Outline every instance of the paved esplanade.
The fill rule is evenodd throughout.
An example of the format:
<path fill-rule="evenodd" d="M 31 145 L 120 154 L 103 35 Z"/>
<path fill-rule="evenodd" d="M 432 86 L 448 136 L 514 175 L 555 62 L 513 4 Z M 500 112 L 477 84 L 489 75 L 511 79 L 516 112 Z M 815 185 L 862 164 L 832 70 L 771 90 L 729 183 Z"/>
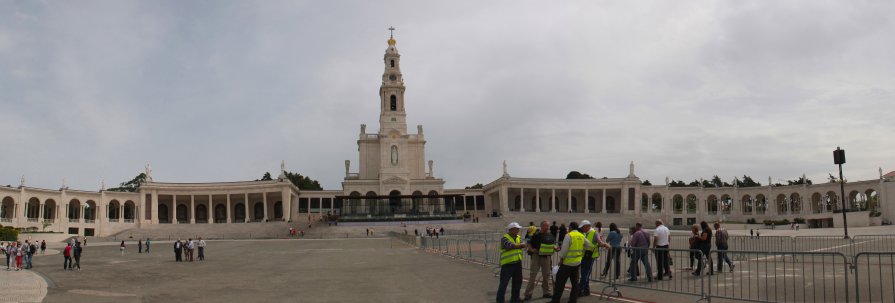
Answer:
<path fill-rule="evenodd" d="M 222 241 L 209 241 L 205 262 L 175 263 L 171 243 L 153 242 L 151 254 L 136 254 L 136 244 L 128 242 L 126 256 L 120 256 L 117 245 L 87 245 L 81 261 L 83 271 L 62 271 L 62 257 L 58 255 L 35 259 L 35 267 L 47 276 L 57 286 L 49 289 L 45 302 L 335 302 L 492 302 L 497 282 L 488 268 L 465 263 L 423 252 L 387 238 L 375 239 Z"/>
<path fill-rule="evenodd" d="M 47 282 L 37 274 L 28 270 L 12 271 L 6 271 L 4 267 L 0 272 L 0 302 L 41 302 L 47 294 Z M 5 262 L 5 257 L 1 256 Z M 39 258 L 34 259 L 36 262 Z"/>

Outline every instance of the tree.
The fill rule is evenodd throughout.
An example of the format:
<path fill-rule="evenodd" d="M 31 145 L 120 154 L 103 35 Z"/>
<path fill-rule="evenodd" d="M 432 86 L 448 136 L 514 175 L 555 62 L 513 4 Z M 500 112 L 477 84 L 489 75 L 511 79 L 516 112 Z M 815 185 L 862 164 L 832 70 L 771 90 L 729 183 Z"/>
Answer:
<path fill-rule="evenodd" d="M 671 180 L 668 185 L 670 186 L 668 187 L 687 187 L 688 185 L 684 181 L 678 180 Z M 698 181 L 696 185 L 697 187 L 698 185 Z"/>
<path fill-rule="evenodd" d="M 577 171 L 572 171 L 568 173 L 566 179 L 594 179 L 593 177 L 585 173 L 584 174 Z"/>
<path fill-rule="evenodd" d="M 107 189 L 107 191 L 122 192 L 137 192 L 141 186 L 145 181 L 146 176 L 145 173 L 141 173 L 133 179 L 129 181 L 120 183 L 118 187 Z"/>
<path fill-rule="evenodd" d="M 795 180 L 789 180 L 787 181 L 788 185 L 802 185 L 806 184 L 808 185 L 812 185 L 813 183 L 811 180 L 804 177 L 800 177 L 799 179 Z"/>
<path fill-rule="evenodd" d="M 652 185 L 650 181 L 648 180 L 644 180 L 642 183 L 642 185 L 646 186 L 650 186 Z"/>
<path fill-rule="evenodd" d="M 483 189 L 483 184 L 481 183 L 477 183 L 474 185 L 465 187 L 465 189 Z"/>
<path fill-rule="evenodd" d="M 286 171 L 285 174 L 287 179 L 300 189 L 305 190 L 323 190 L 318 181 L 313 180 L 306 176 L 302 176 L 302 175 L 298 173 L 294 173 Z"/>
<path fill-rule="evenodd" d="M 273 180 L 270 173 L 269 172 L 265 172 L 265 173 L 260 180 L 261 181 L 269 181 Z"/>
<path fill-rule="evenodd" d="M 686 186 L 690 187 L 699 187 L 701 185 L 699 181 L 697 180 L 695 180 L 693 181 Z"/>
<path fill-rule="evenodd" d="M 743 174 L 743 179 L 742 181 L 738 180 L 736 180 L 738 188 L 739 187 L 759 187 L 762 185 L 759 183 L 754 181 L 750 176 L 744 175 Z"/>

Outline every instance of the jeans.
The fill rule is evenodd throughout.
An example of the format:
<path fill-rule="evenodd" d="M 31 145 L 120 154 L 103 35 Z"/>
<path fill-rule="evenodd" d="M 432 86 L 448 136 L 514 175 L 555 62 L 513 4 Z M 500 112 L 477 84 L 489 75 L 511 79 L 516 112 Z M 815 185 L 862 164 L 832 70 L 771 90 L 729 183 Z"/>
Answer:
<path fill-rule="evenodd" d="M 68 269 L 72 267 L 71 266 L 72 261 L 70 256 L 64 256 L 64 269 Z"/>
<path fill-rule="evenodd" d="M 637 276 L 638 268 L 638 261 L 644 265 L 645 269 L 645 274 L 649 282 L 653 281 L 652 280 L 652 271 L 650 263 L 648 258 L 648 254 L 649 250 L 646 248 L 636 248 L 632 250 L 632 258 L 630 264 L 629 270 L 630 280 L 636 280 L 638 275 Z"/>
<path fill-rule="evenodd" d="M 505 296 L 506 288 L 512 279 L 510 302 L 516 302 L 521 301 L 520 296 L 522 281 L 522 263 L 520 262 L 501 265 L 499 285 L 496 300 L 499 303 L 505 302 Z"/>
<path fill-rule="evenodd" d="M 708 262 L 707 267 L 710 275 L 714 273 L 713 262 L 710 253 L 710 249 L 700 248 L 699 254 L 697 252 L 698 263 L 698 267 L 694 273 L 694 274 L 698 275 L 702 274 L 704 266 L 704 262 Z"/>
<path fill-rule="evenodd" d="M 726 262 L 731 269 L 733 268 L 733 264 L 731 259 L 730 258 L 727 253 L 728 247 L 728 245 L 718 245 L 717 248 L 717 257 L 718 263 L 717 270 L 719 271 L 723 271 L 723 264 Z"/>
<path fill-rule="evenodd" d="M 671 272 L 669 260 L 669 256 L 668 245 L 662 246 L 657 246 L 658 249 L 655 251 L 657 267 L 657 279 L 662 280 L 666 274 L 670 276 Z"/>
<path fill-rule="evenodd" d="M 586 251 L 579 269 L 580 273 L 579 286 L 580 294 L 584 295 L 585 294 L 589 295 L 590 291 L 589 285 L 590 279 L 593 269 L 594 260 L 591 253 Z"/>
<path fill-rule="evenodd" d="M 72 267 L 72 268 L 76 267 L 80 270 L 81 269 L 80 264 L 80 255 L 75 255 L 74 258 L 74 265 L 70 267 Z"/>
<path fill-rule="evenodd" d="M 551 302 L 560 302 L 567 280 L 571 279 L 572 287 L 569 298 L 569 302 L 576 302 L 577 298 L 580 293 L 579 286 L 579 265 L 571 266 L 561 264 L 556 276 L 556 280 L 553 291 L 553 296 Z"/>
<path fill-rule="evenodd" d="M 610 263 L 614 263 L 613 279 L 618 279 L 620 272 L 620 255 L 622 248 L 620 247 L 612 247 L 610 251 L 608 252 L 605 264 L 601 275 L 605 277 L 610 269 Z"/>
<path fill-rule="evenodd" d="M 29 252 L 25 256 L 25 261 L 26 265 L 24 266 L 28 269 L 31 269 L 32 267 L 32 260 L 33 254 Z"/>

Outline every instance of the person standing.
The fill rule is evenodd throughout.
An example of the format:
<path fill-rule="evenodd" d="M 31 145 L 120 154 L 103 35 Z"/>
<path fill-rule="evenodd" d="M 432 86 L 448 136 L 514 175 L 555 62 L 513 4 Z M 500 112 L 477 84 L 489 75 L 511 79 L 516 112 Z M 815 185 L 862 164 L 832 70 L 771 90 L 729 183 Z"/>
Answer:
<path fill-rule="evenodd" d="M 28 269 L 30 269 L 34 266 L 32 264 L 32 260 L 33 256 L 37 253 L 37 242 L 35 241 L 33 242 L 32 242 L 29 248 L 28 265 Z"/>
<path fill-rule="evenodd" d="M 63 252 L 64 260 L 64 270 L 70 270 L 71 268 L 72 262 L 71 258 L 72 252 L 72 248 L 71 243 L 67 243 L 66 247 L 65 247 Z"/>
<path fill-rule="evenodd" d="M 81 269 L 80 264 L 80 260 L 82 251 L 82 247 L 80 243 L 76 243 L 75 247 L 72 249 L 72 253 L 74 258 L 74 266 L 70 266 L 73 270 L 76 266 L 79 272 Z"/>
<path fill-rule="evenodd" d="M 699 252 L 693 251 L 699 249 L 699 231 L 700 227 L 699 224 L 693 224 L 691 227 L 691 235 L 689 239 L 689 267 L 684 270 L 694 270 L 694 262 L 698 262 Z"/>
<path fill-rule="evenodd" d="M 142 250 L 143 246 L 142 241 L 141 239 L 138 239 L 138 253 L 142 253 Z"/>
<path fill-rule="evenodd" d="M 122 256 L 124 256 L 125 252 L 125 243 L 123 239 L 120 244 L 120 247 L 119 248 Z"/>
<path fill-rule="evenodd" d="M 670 266 L 669 246 L 671 237 L 670 231 L 663 223 L 661 219 L 657 219 L 655 222 L 655 228 L 653 240 L 653 247 L 657 250 L 655 250 L 657 273 L 656 280 L 663 280 L 664 277 L 672 278 L 672 274 Z"/>
<path fill-rule="evenodd" d="M 41 253 L 42 254 L 44 254 L 46 249 L 46 244 L 45 240 L 42 240 L 41 243 L 40 247 Z"/>
<path fill-rule="evenodd" d="M 531 236 L 528 247 L 528 251 L 530 256 L 530 277 L 524 295 L 524 300 L 531 300 L 539 271 L 542 279 L 541 284 L 543 294 L 542 298 L 549 298 L 553 295 L 551 288 L 553 283 L 551 274 L 552 266 L 552 256 L 556 249 L 556 242 L 549 230 L 549 223 L 546 221 L 542 221 L 539 230 Z"/>
<path fill-rule="evenodd" d="M 181 258 L 183 246 L 180 239 L 178 239 L 174 244 L 175 262 L 182 262 L 182 256 Z"/>
<path fill-rule="evenodd" d="M 6 258 L 7 271 L 11 270 L 10 256 L 11 258 L 11 251 L 12 247 L 11 242 L 7 242 L 9 243 L 4 243 L 2 247 L 0 247 L 0 250 L 2 250 Z"/>
<path fill-rule="evenodd" d="M 722 229 L 720 223 L 714 223 L 715 233 L 715 243 L 717 251 L 718 266 L 717 269 L 719 272 L 723 272 L 723 265 L 726 261 L 730 269 L 732 273 L 734 269 L 734 265 L 727 253 L 728 247 L 729 249 L 728 242 L 729 236 L 726 229 Z"/>
<path fill-rule="evenodd" d="M 189 262 L 193 262 L 194 261 L 193 256 L 193 252 L 195 248 L 195 244 L 193 240 L 190 238 L 189 237 L 187 244 L 187 259 Z"/>
<path fill-rule="evenodd" d="M 151 242 L 150 238 L 147 238 L 146 243 L 145 241 L 145 246 L 146 250 L 145 250 L 148 254 L 150 251 L 150 242 Z"/>
<path fill-rule="evenodd" d="M 712 239 L 713 233 L 706 221 L 700 222 L 701 231 L 696 241 L 697 247 L 700 252 L 697 257 L 698 259 L 698 269 L 692 274 L 695 276 L 701 275 L 706 262 L 708 263 L 707 267 L 709 271 L 709 275 L 714 275 L 714 270 L 710 253 L 712 244 Z"/>
<path fill-rule="evenodd" d="M 580 231 L 585 237 L 586 241 L 591 243 L 592 247 L 585 250 L 579 269 L 580 276 L 579 283 L 579 296 L 590 296 L 590 277 L 592 273 L 594 260 L 599 257 L 599 246 L 609 247 L 609 245 L 603 241 L 600 234 L 595 229 L 591 228 L 591 222 L 584 220 L 581 223 Z"/>
<path fill-rule="evenodd" d="M 521 227 L 518 223 L 512 222 L 507 227 L 508 232 L 501 237 L 500 246 L 500 278 L 496 298 L 497 303 L 505 303 L 505 294 L 508 284 L 512 281 L 510 300 L 511 303 L 521 302 L 520 297 L 520 293 L 522 281 L 522 270 L 523 250 L 527 245 L 521 241 L 519 234 Z"/>
<path fill-rule="evenodd" d="M 200 261 L 204 261 L 205 257 L 204 252 L 206 246 L 206 242 L 200 237 L 198 239 L 198 257 Z"/>
<path fill-rule="evenodd" d="M 32 250 L 34 246 L 37 243 L 30 243 L 30 241 L 26 240 L 24 245 L 23 247 L 24 253 L 23 251 L 24 267 L 26 269 L 31 269 L 32 267 L 31 256 L 32 258 Z"/>
<path fill-rule="evenodd" d="M 579 284 L 579 267 L 582 261 L 584 255 L 584 251 L 593 247 L 591 243 L 586 240 L 585 236 L 578 231 L 578 222 L 571 222 L 569 225 L 571 231 L 564 237 L 558 256 L 562 260 L 557 273 L 553 291 L 553 296 L 550 302 L 559 303 L 563 293 L 567 281 L 571 280 L 572 285 L 568 302 L 576 302 L 580 293 Z"/>
<path fill-rule="evenodd" d="M 613 280 L 618 279 L 620 272 L 620 255 L 622 248 L 621 244 L 623 236 L 615 223 L 610 223 L 609 228 L 609 232 L 607 236 L 607 240 L 611 247 L 610 251 L 608 252 L 604 267 L 601 275 L 601 279 L 606 277 L 610 268 L 611 263 L 614 264 L 614 275 Z"/>
<path fill-rule="evenodd" d="M 629 281 L 637 281 L 639 268 L 638 267 L 638 262 L 640 262 L 644 265 L 646 278 L 648 282 L 652 282 L 652 271 L 648 256 L 650 244 L 650 240 L 648 235 L 643 229 L 641 223 L 636 223 L 635 227 L 635 231 L 631 239 L 631 256 L 632 254 L 629 270 L 629 274 L 630 276 Z"/>
<path fill-rule="evenodd" d="M 563 239 L 557 237 L 558 235 L 558 226 L 556 225 L 556 221 L 554 221 L 553 220 L 552 225 L 550 228 L 550 232 L 554 239 L 557 239 L 557 241 L 562 241 Z"/>
<path fill-rule="evenodd" d="M 564 239 L 565 237 L 565 236 L 569 230 L 570 229 L 567 229 L 565 224 L 563 223 L 562 223 L 559 228 L 558 231 L 557 239 Z"/>

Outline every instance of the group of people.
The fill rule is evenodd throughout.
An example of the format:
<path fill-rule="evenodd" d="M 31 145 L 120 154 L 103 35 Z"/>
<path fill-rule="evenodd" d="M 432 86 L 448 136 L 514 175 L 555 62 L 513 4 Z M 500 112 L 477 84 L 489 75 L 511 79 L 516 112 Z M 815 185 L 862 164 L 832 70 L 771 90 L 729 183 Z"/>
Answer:
<path fill-rule="evenodd" d="M 63 270 L 72 270 L 76 267 L 79 272 L 81 270 L 80 261 L 83 249 L 81 242 L 73 238 L 70 242 L 68 242 L 63 250 L 63 255 L 64 259 Z"/>
<path fill-rule="evenodd" d="M 180 239 L 174 242 L 175 262 L 182 262 L 184 258 L 189 262 L 194 262 L 194 252 L 198 249 L 198 260 L 202 262 L 205 258 L 204 252 L 206 245 L 206 243 L 200 236 L 197 240 L 189 239 L 187 241 L 183 241 Z"/>
<path fill-rule="evenodd" d="M 588 220 L 558 225 L 543 221 L 538 228 L 533 222 L 525 229 L 515 222 L 509 224 L 500 244 L 500 280 L 497 293 L 497 302 L 504 302 L 506 289 L 512 283 L 510 302 L 519 302 L 532 299 L 535 283 L 540 282 L 544 298 L 551 298 L 551 302 L 560 302 L 567 281 L 572 280 L 569 302 L 576 302 L 578 297 L 590 295 L 589 283 L 594 261 L 600 257 L 602 246 L 605 257 L 605 264 L 600 274 L 604 280 L 612 269 L 613 279 L 619 279 L 622 268 L 620 258 L 623 250 L 630 259 L 627 269 L 629 281 L 637 281 L 643 276 L 648 281 L 670 279 L 674 276 L 671 269 L 672 259 L 669 254 L 671 233 L 661 220 L 655 220 L 655 228 L 651 237 L 639 222 L 629 229 L 629 237 L 626 243 L 617 225 L 611 222 L 605 235 L 601 221 L 593 225 Z M 728 248 L 728 233 L 716 222 L 713 229 L 704 221 L 694 226 L 689 242 L 692 251 L 689 270 L 693 270 L 693 262 L 698 260 L 698 267 L 691 274 L 699 276 L 707 266 L 710 275 L 714 273 L 710 254 L 713 242 L 718 251 L 718 271 L 722 271 L 725 262 L 733 272 L 734 265 L 726 252 Z M 530 257 L 530 276 L 524 295 L 520 296 L 522 280 L 522 260 L 526 252 Z M 653 276 L 649 256 L 649 250 L 655 251 L 657 275 Z M 551 272 L 554 253 L 558 255 L 560 262 L 553 281 Z M 642 263 L 644 271 L 639 270 Z"/>
<path fill-rule="evenodd" d="M 42 255 L 46 249 L 46 244 L 45 239 L 41 241 L 39 245 L 37 241 L 24 240 L 24 242 L 18 241 L 11 241 L 4 243 L 0 243 L 0 252 L 4 253 L 8 272 L 12 270 L 18 271 L 22 269 L 32 269 L 32 259 L 39 249 Z"/>
<path fill-rule="evenodd" d="M 289 233 L 290 237 L 294 237 L 293 238 L 300 233 L 301 237 L 303 237 L 305 236 L 305 232 L 302 230 L 295 229 L 295 228 L 290 226 L 289 229 Z"/>

